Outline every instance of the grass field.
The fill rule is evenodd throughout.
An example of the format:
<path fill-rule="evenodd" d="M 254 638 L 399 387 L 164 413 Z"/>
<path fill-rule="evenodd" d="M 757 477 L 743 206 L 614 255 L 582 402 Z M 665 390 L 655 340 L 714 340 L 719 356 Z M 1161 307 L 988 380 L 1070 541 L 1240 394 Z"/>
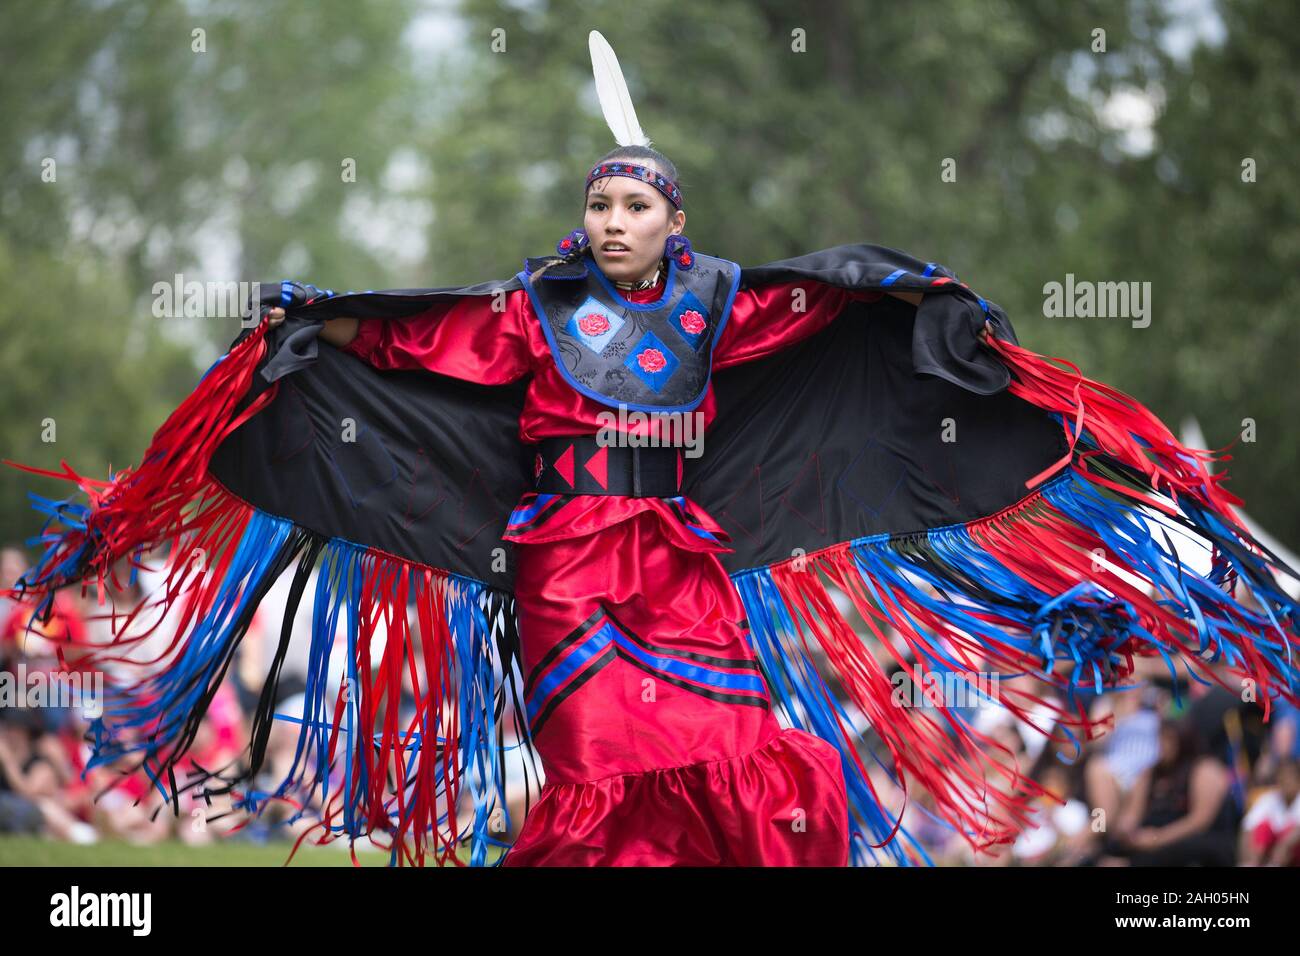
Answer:
<path fill-rule="evenodd" d="M 206 846 L 192 847 L 174 840 L 148 846 L 138 846 L 119 841 L 83 846 L 27 836 L 0 836 L 0 867 L 21 866 L 71 866 L 75 867 L 118 866 L 162 867 L 170 866 L 237 867 L 278 867 L 284 864 L 293 845 L 287 842 L 259 845 L 244 842 L 219 842 Z M 289 866 L 352 866 L 345 841 L 340 841 L 339 848 L 303 846 L 295 855 Z M 390 857 L 384 852 L 358 849 L 357 859 L 364 866 L 386 866 Z"/>

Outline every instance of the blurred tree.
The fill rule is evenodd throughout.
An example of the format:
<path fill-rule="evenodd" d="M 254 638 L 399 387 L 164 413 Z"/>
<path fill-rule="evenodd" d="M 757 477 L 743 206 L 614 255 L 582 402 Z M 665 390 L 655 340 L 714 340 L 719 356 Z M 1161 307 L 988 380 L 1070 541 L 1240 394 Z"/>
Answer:
<path fill-rule="evenodd" d="M 5 232 L 26 248 L 58 249 L 67 238 L 85 242 L 103 256 L 123 262 L 129 284 L 145 297 L 155 281 L 200 264 L 206 246 L 221 244 L 231 272 L 220 280 L 279 277 L 283 257 L 298 244 L 307 271 L 375 273 L 384 267 L 365 240 L 339 223 L 343 202 L 383 197 L 382 170 L 413 124 L 419 102 L 412 65 L 401 41 L 415 6 L 411 0 L 376 5 L 330 0 L 309 5 L 283 0 L 238 5 L 170 0 L 63 1 L 0 7 L 0 56 L 10 66 L 1 95 L 0 161 L 9 173 L 0 188 Z M 57 182 L 42 182 L 42 162 L 56 161 Z M 341 167 L 348 158 L 357 164 L 356 182 L 344 181 Z"/>
<path fill-rule="evenodd" d="M 1291 548 L 1300 547 L 1300 503 L 1295 492 L 1300 463 L 1300 269 L 1300 174 L 1293 154 L 1300 137 L 1300 11 L 1255 0 L 1232 0 L 1219 5 L 1225 29 L 1223 45 L 1197 47 L 1188 62 L 1169 72 L 1163 82 L 1166 104 L 1156 126 L 1157 149 L 1142 167 L 1143 181 L 1132 191 L 1125 229 L 1140 242 L 1143 270 L 1161 270 L 1152 340 L 1148 347 L 1115 354 L 1119 374 L 1155 396 L 1159 408 L 1174 419 L 1187 412 L 1199 416 L 1210 447 L 1224 447 L 1235 440 L 1228 488 L 1244 499 L 1251 514 Z M 1254 440 L 1238 440 L 1250 428 Z"/>
<path fill-rule="evenodd" d="M 145 329 L 127 335 L 125 324 L 110 317 L 129 315 L 133 296 L 120 271 L 83 252 L 56 258 L 16 248 L 0 234 L 0 287 L 6 291 L 0 315 L 0 382 L 4 383 L 3 445 L 0 457 L 56 471 L 62 459 L 83 476 L 107 480 L 110 468 L 137 464 L 150 434 L 199 379 L 190 348 Z M 38 532 L 43 519 L 30 508 L 27 489 L 62 500 L 78 491 L 73 485 L 4 466 L 0 470 L 0 542 L 18 542 Z"/>
<path fill-rule="evenodd" d="M 307 5 L 284 0 L 238 5 L 161 0 L 67 1 L 0 5 L 0 59 L 7 67 L 0 93 L 0 282 L 7 293 L 0 308 L 5 417 L 0 427 L 0 456 L 55 470 L 62 457 L 83 474 L 105 479 L 109 466 L 137 463 L 152 433 L 239 331 L 238 318 L 154 318 L 154 286 L 182 274 L 186 281 L 278 280 L 285 275 L 328 275 L 387 285 L 392 274 L 386 258 L 356 226 L 359 213 L 394 193 L 383 177 L 391 158 L 405 148 L 419 103 L 413 66 L 401 40 L 416 10 L 411 0 L 371 6 L 335 0 Z M 61 498 L 76 490 L 66 483 L 0 467 L 0 535 L 19 540 L 40 527 L 23 489 Z M 42 441 L 48 419 L 57 423 L 55 442 Z M 355 182 L 343 177 L 345 162 L 355 163 Z"/>

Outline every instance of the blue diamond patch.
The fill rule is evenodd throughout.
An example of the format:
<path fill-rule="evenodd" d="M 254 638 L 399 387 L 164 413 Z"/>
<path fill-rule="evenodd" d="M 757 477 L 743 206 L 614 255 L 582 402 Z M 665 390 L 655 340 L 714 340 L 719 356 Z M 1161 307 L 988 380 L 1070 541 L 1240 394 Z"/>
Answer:
<path fill-rule="evenodd" d="M 600 353 L 621 328 L 625 320 L 593 297 L 589 297 L 575 312 L 565 326 L 566 331 L 596 353 Z"/>
<path fill-rule="evenodd" d="M 694 294 L 688 290 L 670 316 L 668 321 L 694 350 L 698 350 L 700 346 L 708 337 L 709 314 L 707 309 Z"/>
<path fill-rule="evenodd" d="M 680 361 L 667 345 L 651 331 L 647 331 L 631 350 L 624 364 L 657 394 L 679 366 Z"/>

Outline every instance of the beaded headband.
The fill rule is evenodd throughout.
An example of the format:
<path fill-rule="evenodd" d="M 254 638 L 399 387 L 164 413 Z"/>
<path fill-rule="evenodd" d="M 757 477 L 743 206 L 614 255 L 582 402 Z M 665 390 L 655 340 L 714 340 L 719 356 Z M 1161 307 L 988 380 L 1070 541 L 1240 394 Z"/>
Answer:
<path fill-rule="evenodd" d="M 589 173 L 586 180 L 585 191 L 589 191 L 594 181 L 609 176 L 624 176 L 644 182 L 657 188 L 677 209 L 681 209 L 681 196 L 677 185 L 652 168 L 627 162 L 618 161 L 597 164 Z"/>

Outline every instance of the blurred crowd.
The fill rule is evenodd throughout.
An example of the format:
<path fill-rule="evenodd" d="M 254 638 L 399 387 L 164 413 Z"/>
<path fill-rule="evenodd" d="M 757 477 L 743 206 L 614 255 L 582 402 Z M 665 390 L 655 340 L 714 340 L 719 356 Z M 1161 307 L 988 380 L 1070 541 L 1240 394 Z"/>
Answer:
<path fill-rule="evenodd" d="M 306 817 L 320 806 L 273 799 L 257 819 L 240 807 L 242 797 L 272 793 L 294 763 L 304 702 L 306 651 L 287 659 L 269 705 L 276 714 L 259 774 L 251 783 L 228 788 L 233 771 L 247 766 L 250 729 L 271 666 L 287 595 L 287 578 L 258 609 L 176 772 L 174 785 L 164 778 L 157 784 L 130 745 L 144 737 L 144 726 L 127 729 L 123 755 L 90 768 L 96 719 L 112 704 L 111 689 L 147 681 L 175 656 L 177 604 L 166 614 L 158 607 L 163 593 L 162 557 L 142 562 L 145 571 L 120 563 L 101 594 L 93 583 L 83 595 L 73 587 L 57 591 L 49 620 L 32 619 L 31 606 L 0 595 L 0 674 L 9 674 L 19 693 L 40 683 L 37 674 L 50 675 L 44 686 L 53 687 L 56 674 L 77 693 L 48 696 L 37 703 L 0 699 L 0 833 L 33 834 L 84 845 L 110 839 L 145 845 L 173 839 L 192 845 L 208 844 L 218 837 L 256 842 L 295 839 L 314 822 Z M 15 546 L 0 550 L 0 590 L 11 588 L 29 566 L 25 553 Z M 216 778 L 200 779 L 202 773 L 216 771 Z M 109 655 L 102 648 L 117 640 Z M 302 651 L 306 638 L 293 642 Z"/>
<path fill-rule="evenodd" d="M 971 715 L 973 725 L 988 741 L 980 746 L 1000 762 L 1018 767 L 1048 795 L 1032 801 L 1033 826 L 1025 828 L 1013 843 L 978 853 L 936 814 L 932 795 L 922 792 L 905 805 L 885 770 L 876 768 L 872 777 L 883 792 L 893 794 L 892 806 L 928 854 L 939 865 L 1008 866 L 1300 866 L 1300 712 L 1284 700 L 1274 700 L 1270 722 L 1264 723 L 1260 706 L 1216 685 L 1207 687 L 1181 674 L 1177 696 L 1167 670 L 1158 673 L 1145 659 L 1138 666 L 1147 675 L 1142 687 L 1093 699 L 1087 711 L 1092 720 L 1110 720 L 1093 741 L 1053 740 L 996 708 Z M 1009 795 L 1010 781 L 990 773 L 989 786 Z M 1224 682 L 1234 686 L 1226 667 L 1215 667 Z M 1042 729 L 1056 729 L 1049 718 Z"/>
<path fill-rule="evenodd" d="M 997 703 L 984 702 L 959 711 L 997 762 L 1016 765 L 1048 794 L 1034 802 L 1031 825 L 1013 842 L 979 854 L 936 811 L 933 795 L 914 789 L 905 796 L 893 783 L 890 757 L 847 696 L 839 701 L 861 733 L 861 756 L 876 790 L 929 858 L 942 866 L 1300 865 L 1300 713 L 1284 699 L 1273 700 L 1266 724 L 1261 703 L 1240 692 L 1225 663 L 1211 665 L 1226 687 L 1189 679 L 1180 665 L 1177 694 L 1169 667 L 1162 658 L 1139 658 L 1133 688 L 1079 699 L 1093 720 L 1106 722 L 1102 735 L 1074 746 L 1038 706 L 1038 730 Z M 321 808 L 272 799 L 261 816 L 253 819 L 238 803 L 247 793 L 271 794 L 295 765 L 310 662 L 311 614 L 309 596 L 289 619 L 292 639 L 276 661 L 292 575 L 289 570 L 263 598 L 177 772 L 178 798 L 167 803 L 134 753 L 88 769 L 96 714 L 82 699 L 65 706 L 7 706 L 0 694 L 0 834 L 33 834 L 83 845 L 109 839 L 148 844 L 171 839 L 199 846 L 215 840 L 296 841 Z M 175 652 L 174 614 L 149 614 L 160 593 L 162 558 L 133 573 L 123 564 L 103 592 L 58 591 L 50 620 L 30 622 L 30 608 L 0 596 L 0 674 L 80 674 L 89 688 L 98 672 L 107 684 L 133 683 L 160 670 Z M 524 765 L 509 708 L 505 716 L 508 813 L 494 827 L 506 843 L 514 837 L 545 776 L 538 765 Z M 255 714 L 276 713 L 261 770 L 251 784 L 221 793 L 220 774 L 202 787 L 185 785 L 200 772 L 247 766 L 250 730 Z M 0 549 L 0 589 L 12 587 L 29 565 L 22 548 Z M 334 701 L 346 670 L 346 640 L 334 640 L 326 700 Z M 416 695 L 408 678 L 399 710 L 403 729 L 416 717 Z M 269 672 L 279 667 L 273 694 L 262 700 Z M 988 785 L 1010 791 L 1012 781 L 991 775 Z M 118 639 L 112 658 L 90 652 Z M 331 791 L 342 785 L 340 760 L 332 775 Z M 1031 693 L 1049 700 L 1046 685 L 1037 683 Z M 872 651 L 884 663 L 892 655 L 881 645 Z M 411 633 L 418 634 L 418 617 L 411 613 Z"/>
<path fill-rule="evenodd" d="M 1011 844 L 992 845 L 977 853 L 937 812 L 933 795 L 924 791 L 905 795 L 894 783 L 887 752 L 869 744 L 860 748 L 875 787 L 930 859 L 941 866 L 1300 866 L 1300 711 L 1283 697 L 1272 699 L 1267 722 L 1253 684 L 1233 674 L 1225 659 L 1206 665 L 1211 676 L 1190 677 L 1182 661 L 1172 665 L 1159 656 L 1134 658 L 1134 674 L 1103 695 L 1094 694 L 1086 679 L 1075 689 L 1075 706 L 1096 724 L 1091 741 L 1056 722 L 1066 695 L 1023 674 L 1016 686 L 1040 701 L 1027 709 L 1031 720 L 1020 720 L 999 700 L 975 700 L 972 706 L 955 708 L 989 759 L 1029 777 L 1045 794 L 1032 801 L 1029 824 Z M 989 772 L 986 785 L 1008 798 L 1017 791 L 1012 778 Z M 972 805 L 995 805 L 995 795 L 967 793 Z M 898 641 L 896 660 L 912 666 L 915 660 Z M 1236 597 L 1248 608 L 1259 609 L 1243 587 Z M 891 656 L 881 647 L 877 659 Z M 895 675 L 907 671 L 896 663 Z"/>

